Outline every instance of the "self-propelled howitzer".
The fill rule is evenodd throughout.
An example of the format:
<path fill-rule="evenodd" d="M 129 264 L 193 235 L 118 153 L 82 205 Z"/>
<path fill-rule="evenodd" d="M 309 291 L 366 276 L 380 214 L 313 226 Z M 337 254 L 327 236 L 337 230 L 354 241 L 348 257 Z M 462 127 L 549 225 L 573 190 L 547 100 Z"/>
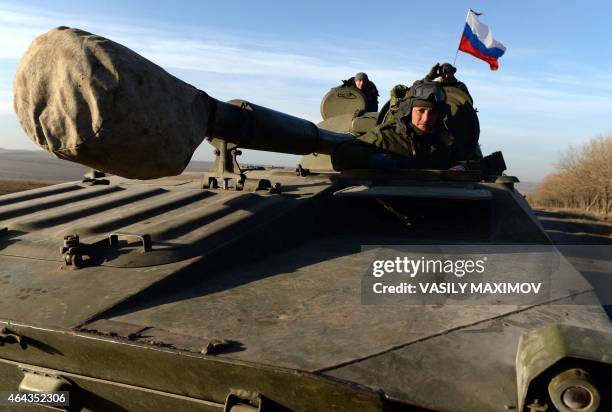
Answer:
<path fill-rule="evenodd" d="M 355 140 L 355 134 L 363 133 L 394 113 L 396 106 L 387 104 L 380 114 L 366 113 L 355 116 L 364 100 L 360 91 L 352 88 L 338 88 L 327 94 L 321 106 L 324 121 L 319 128 L 309 121 L 240 100 L 222 102 L 171 75 L 158 66 L 129 49 L 110 40 L 79 30 L 60 27 L 37 38 L 23 58 L 15 79 L 15 108 L 25 131 L 39 145 L 59 157 L 86 165 L 99 170 L 130 178 L 147 179 L 179 174 L 188 163 L 195 149 L 205 137 L 217 148 L 216 178 L 225 186 L 231 183 L 238 188 L 244 183 L 235 159 L 236 147 L 302 155 L 329 155 L 341 144 Z M 478 120 L 468 98 L 449 93 L 449 103 L 452 110 L 448 120 L 453 132 L 463 140 L 467 134 L 472 146 L 478 146 Z M 469 117 L 462 113 L 467 106 Z M 457 117 L 463 127 L 457 127 Z"/>
<path fill-rule="evenodd" d="M 467 411 L 542 410 L 581 411 L 610 410 L 609 382 L 612 341 L 609 321 L 588 282 L 556 251 L 511 177 L 482 171 L 404 170 L 393 173 L 373 170 L 332 171 L 324 154 L 384 119 L 385 111 L 354 116 L 362 108 L 358 89 L 333 88 L 324 99 L 320 126 L 244 102 L 220 103 L 126 48 L 101 37 L 62 27 L 35 39 L 15 79 L 15 108 L 28 135 L 54 154 L 120 176 L 89 175 L 86 179 L 0 197 L 0 391 L 69 392 L 70 410 L 339 411 Z M 436 296 L 376 295 L 383 285 L 400 291 L 413 280 L 442 286 L 444 272 L 421 273 L 413 278 L 401 273 L 374 274 L 371 268 L 403 256 L 417 262 L 447 260 L 466 271 L 469 259 L 485 272 L 465 274 L 462 280 L 480 285 L 542 282 L 543 294 L 525 297 L 440 295 Z M 278 169 L 241 170 L 236 159 L 238 147 L 307 154 L 298 170 Z M 180 173 L 206 135 L 217 149 L 216 167 L 203 180 L 197 173 Z M 458 104 L 455 112 L 471 117 L 469 108 Z M 153 179 L 140 182 L 119 176 Z"/>

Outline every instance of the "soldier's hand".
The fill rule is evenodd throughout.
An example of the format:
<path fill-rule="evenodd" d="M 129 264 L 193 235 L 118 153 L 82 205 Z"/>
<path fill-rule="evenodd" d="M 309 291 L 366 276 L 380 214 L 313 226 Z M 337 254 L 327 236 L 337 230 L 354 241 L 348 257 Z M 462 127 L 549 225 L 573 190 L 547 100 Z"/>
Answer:
<path fill-rule="evenodd" d="M 436 63 L 430 70 L 427 76 L 426 75 L 426 79 L 430 81 L 437 77 L 438 77 L 440 71 L 441 65 L 440 67 L 440 63 Z"/>

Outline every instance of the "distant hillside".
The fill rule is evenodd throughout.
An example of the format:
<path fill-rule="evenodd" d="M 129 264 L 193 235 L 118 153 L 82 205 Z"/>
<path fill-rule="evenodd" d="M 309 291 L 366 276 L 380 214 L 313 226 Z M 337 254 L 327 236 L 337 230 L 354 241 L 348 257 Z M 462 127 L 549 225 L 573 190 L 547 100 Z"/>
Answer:
<path fill-rule="evenodd" d="M 84 166 L 64 160 L 58 159 L 43 151 L 9 150 L 0 148 L 0 180 L 46 181 L 51 182 L 59 182 L 75 180 L 80 180 L 89 169 Z M 207 161 L 193 161 L 188 165 L 187 170 L 192 171 L 206 171 L 211 167 L 212 163 Z"/>

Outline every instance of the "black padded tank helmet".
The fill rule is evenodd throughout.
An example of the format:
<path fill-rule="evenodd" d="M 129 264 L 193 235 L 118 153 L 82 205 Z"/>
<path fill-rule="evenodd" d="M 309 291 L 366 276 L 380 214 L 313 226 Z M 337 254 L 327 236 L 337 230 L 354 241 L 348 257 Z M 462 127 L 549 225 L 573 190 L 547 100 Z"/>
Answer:
<path fill-rule="evenodd" d="M 424 81 L 416 81 L 406 93 L 409 97 L 400 104 L 400 110 L 404 113 L 402 117 L 409 116 L 412 110 L 415 105 L 433 107 L 437 108 L 441 114 L 444 114 L 447 108 L 446 99 L 446 94 L 442 86 L 438 82 Z"/>

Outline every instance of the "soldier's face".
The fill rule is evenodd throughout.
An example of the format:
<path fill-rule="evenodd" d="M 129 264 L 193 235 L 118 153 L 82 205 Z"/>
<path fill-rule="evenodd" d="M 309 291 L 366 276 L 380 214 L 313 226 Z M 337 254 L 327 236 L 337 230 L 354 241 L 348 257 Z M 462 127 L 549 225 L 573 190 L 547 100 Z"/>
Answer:
<path fill-rule="evenodd" d="M 434 108 L 417 106 L 413 107 L 411 117 L 411 122 L 416 128 L 425 133 L 433 132 L 435 128 L 438 118 L 438 111 Z"/>
<path fill-rule="evenodd" d="M 358 89 L 362 90 L 364 86 L 365 82 L 364 80 L 355 80 L 355 84 Z"/>

